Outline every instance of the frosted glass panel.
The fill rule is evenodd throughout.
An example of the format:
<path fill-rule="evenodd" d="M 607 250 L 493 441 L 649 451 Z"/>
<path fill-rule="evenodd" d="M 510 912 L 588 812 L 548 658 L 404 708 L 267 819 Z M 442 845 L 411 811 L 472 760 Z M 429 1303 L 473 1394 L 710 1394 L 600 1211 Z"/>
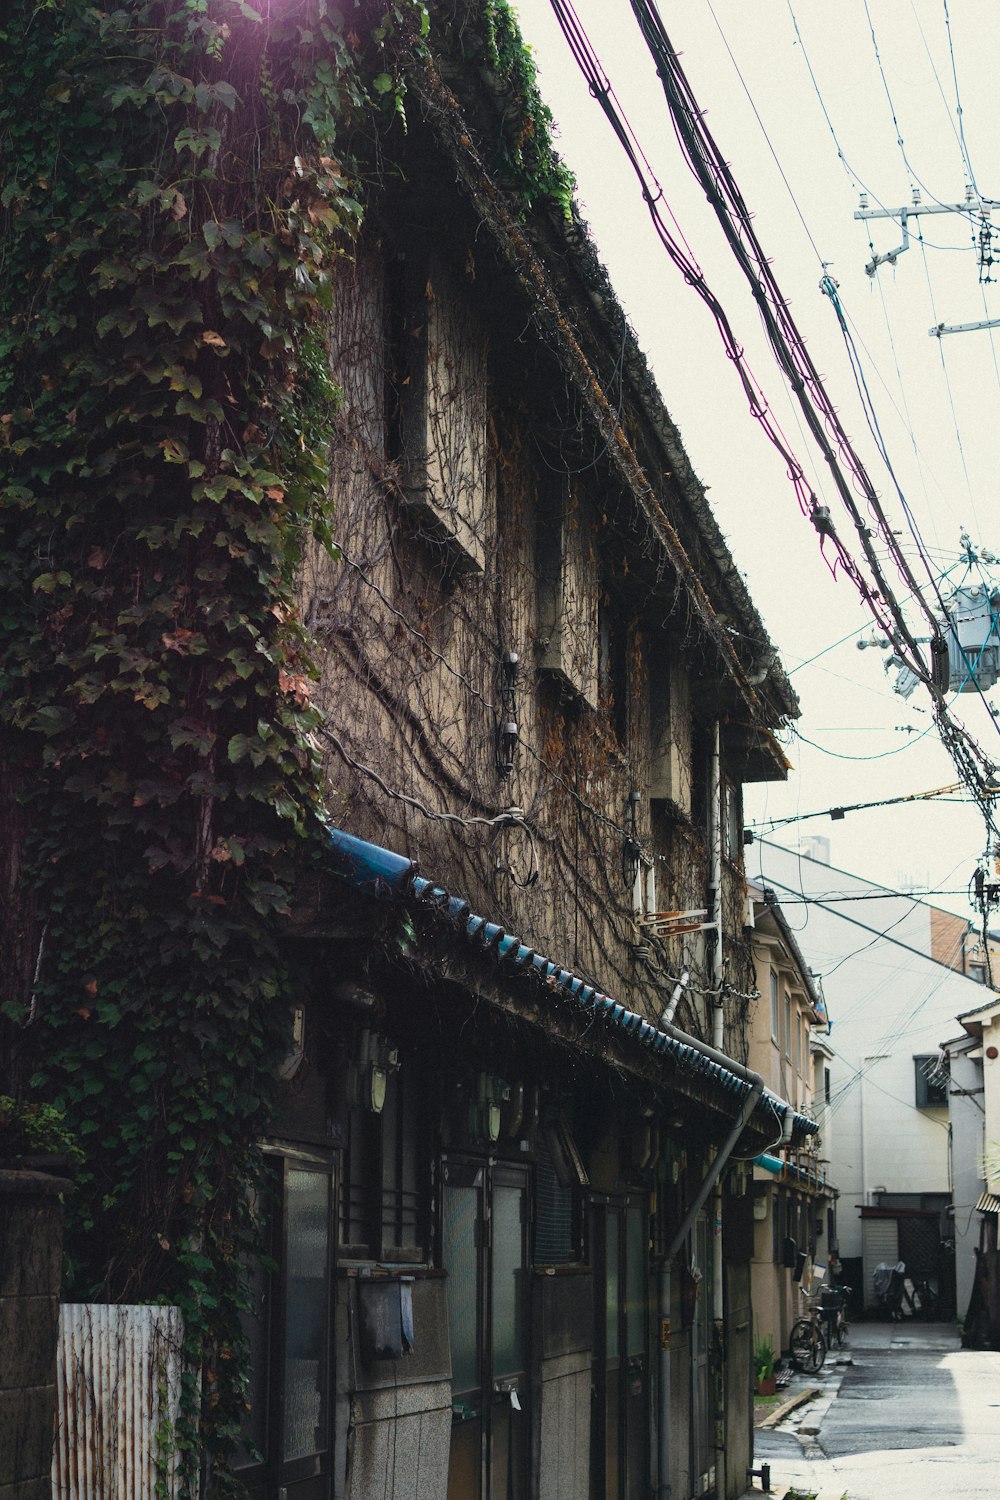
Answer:
<path fill-rule="evenodd" d="M 493 1206 L 493 1378 L 518 1373 L 525 1368 L 524 1333 L 525 1296 L 524 1239 L 522 1224 L 523 1188 L 503 1185 L 495 1188 Z"/>
<path fill-rule="evenodd" d="M 480 1384 L 478 1335 L 476 1226 L 478 1214 L 479 1189 L 445 1185 L 443 1202 L 443 1263 L 448 1275 L 447 1289 L 449 1328 L 453 1370 L 452 1387 L 455 1394 L 477 1390 Z"/>
<path fill-rule="evenodd" d="M 620 1355 L 620 1326 L 619 1322 L 621 1286 L 620 1267 L 620 1222 L 617 1214 L 609 1212 L 606 1219 L 606 1356 L 608 1360 L 617 1360 Z"/>
<path fill-rule="evenodd" d="M 627 1355 L 642 1354 L 645 1349 L 645 1265 L 646 1254 L 645 1217 L 641 1209 L 629 1208 L 626 1217 L 626 1321 Z"/>
<path fill-rule="evenodd" d="M 285 1403 L 283 1455 L 286 1460 L 304 1457 L 325 1450 L 328 1358 L 330 1179 L 326 1173 L 292 1169 L 286 1175 L 286 1210 Z"/>

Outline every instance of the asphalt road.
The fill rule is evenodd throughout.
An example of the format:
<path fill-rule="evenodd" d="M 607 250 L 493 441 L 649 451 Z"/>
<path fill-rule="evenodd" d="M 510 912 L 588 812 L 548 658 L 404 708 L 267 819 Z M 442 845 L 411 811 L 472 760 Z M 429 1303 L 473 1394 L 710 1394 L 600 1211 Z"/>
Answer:
<path fill-rule="evenodd" d="M 773 1492 L 782 1497 L 791 1486 L 836 1500 L 845 1495 L 851 1500 L 996 1500 L 1000 1492 L 1000 1352 L 962 1351 L 956 1329 L 949 1325 L 924 1325 L 908 1321 L 901 1324 L 862 1324 L 851 1327 L 850 1363 L 830 1367 L 812 1383 L 821 1387 L 821 1395 L 774 1431 L 756 1433 L 755 1462 L 771 1463 Z"/>

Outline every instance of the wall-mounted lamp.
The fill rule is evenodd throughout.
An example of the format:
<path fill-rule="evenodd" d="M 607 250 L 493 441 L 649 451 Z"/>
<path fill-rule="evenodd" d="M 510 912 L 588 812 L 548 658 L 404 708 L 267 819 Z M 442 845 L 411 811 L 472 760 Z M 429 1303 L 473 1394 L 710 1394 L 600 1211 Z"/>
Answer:
<path fill-rule="evenodd" d="M 510 777 L 514 768 L 514 759 L 519 741 L 519 729 L 517 718 L 516 690 L 518 678 L 519 658 L 515 651 L 506 651 L 501 658 L 499 681 L 499 694 L 500 700 L 496 733 L 495 756 L 497 773 L 502 777 Z"/>
<path fill-rule="evenodd" d="M 481 1072 L 477 1077 L 475 1094 L 470 1107 L 470 1124 L 473 1135 L 485 1140 L 494 1145 L 499 1138 L 501 1126 L 501 1105 L 510 1100 L 511 1088 L 503 1079 Z"/>
<path fill-rule="evenodd" d="M 391 1046 L 387 1039 L 368 1029 L 364 1029 L 357 1033 L 353 1050 L 352 1066 L 350 1074 L 350 1102 L 354 1108 L 366 1109 L 377 1114 L 382 1112 L 387 1092 L 389 1074 L 399 1069 L 399 1051 Z"/>
<path fill-rule="evenodd" d="M 291 1007 L 291 1032 L 289 1048 L 279 1067 L 279 1075 L 283 1082 L 291 1082 L 299 1071 L 305 1060 L 305 1006 L 300 1003 L 294 1003 Z"/>

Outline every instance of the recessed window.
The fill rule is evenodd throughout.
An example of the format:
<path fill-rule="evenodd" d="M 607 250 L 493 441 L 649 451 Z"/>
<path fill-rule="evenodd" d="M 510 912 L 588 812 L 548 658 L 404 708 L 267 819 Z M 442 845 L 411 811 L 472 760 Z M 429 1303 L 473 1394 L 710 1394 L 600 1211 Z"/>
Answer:
<path fill-rule="evenodd" d="M 489 523 L 487 502 L 491 492 L 487 477 L 487 342 L 475 321 L 457 277 L 439 261 L 394 263 L 387 288 L 389 389 L 386 396 L 388 456 L 399 455 L 406 497 L 429 537 L 446 544 L 455 563 L 465 571 L 483 572 Z"/>
<path fill-rule="evenodd" d="M 724 828 L 724 845 L 726 857 L 731 861 L 738 862 L 742 859 L 742 838 L 741 797 L 739 788 L 728 781 L 723 781 L 722 788 Z"/>
<path fill-rule="evenodd" d="M 784 1003 L 784 1048 L 786 1057 L 791 1060 L 792 1013 L 791 999 L 786 991 Z"/>
<path fill-rule="evenodd" d="M 268 1153 L 269 1271 L 258 1261 L 251 1268 L 252 1307 L 241 1318 L 249 1347 L 249 1401 L 235 1462 L 252 1493 L 279 1493 L 307 1473 L 326 1489 L 329 1479 L 333 1401 L 330 1387 L 334 1177 L 332 1163 L 299 1151 L 293 1160 L 276 1151 Z"/>
<path fill-rule="evenodd" d="M 915 1078 L 915 1102 L 917 1108 L 946 1108 L 947 1104 L 949 1080 L 945 1064 L 937 1054 L 914 1056 Z"/>
<path fill-rule="evenodd" d="M 779 1002 L 778 979 L 776 973 L 772 970 L 770 974 L 771 1030 L 772 1038 L 777 1042 L 779 1038 Z"/>
<path fill-rule="evenodd" d="M 342 1253 L 351 1258 L 395 1261 L 420 1260 L 424 1252 L 424 1227 L 421 1216 L 420 1190 L 422 1162 L 418 1143 L 425 1138 L 420 1115 L 420 1089 L 410 1061 L 406 1066 L 386 1068 L 382 1073 L 382 1085 L 374 1102 L 368 1096 L 363 1075 L 346 1122 L 346 1145 L 340 1207 L 340 1241 Z"/>
<path fill-rule="evenodd" d="M 607 713 L 617 741 L 623 748 L 627 747 L 629 724 L 628 663 L 628 628 L 624 613 L 608 594 L 601 593 L 598 610 L 598 631 L 599 651 L 598 670 L 600 703 Z"/>

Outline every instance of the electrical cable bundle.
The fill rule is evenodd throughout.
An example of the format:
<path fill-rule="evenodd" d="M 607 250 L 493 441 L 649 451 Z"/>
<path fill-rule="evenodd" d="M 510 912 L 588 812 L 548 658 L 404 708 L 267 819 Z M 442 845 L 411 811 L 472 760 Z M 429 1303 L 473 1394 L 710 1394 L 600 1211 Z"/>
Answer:
<path fill-rule="evenodd" d="M 929 691 L 940 736 L 992 833 L 998 833 L 994 820 L 995 767 L 965 727 L 952 718 L 945 699 L 941 668 L 947 669 L 947 644 L 941 623 L 926 598 L 884 512 L 876 489 L 845 431 L 790 312 L 753 227 L 751 215 L 732 174 L 709 130 L 652 0 L 629 0 L 640 30 L 653 59 L 682 151 L 714 210 L 727 241 L 750 286 L 774 356 L 800 406 L 807 425 L 825 459 L 857 535 L 869 570 L 868 578 L 839 535 L 827 508 L 820 505 L 805 479 L 803 469 L 778 428 L 752 375 L 723 308 L 708 286 L 689 248 L 671 232 L 662 212 L 663 193 L 622 110 L 570 0 L 551 0 L 552 8 L 575 59 L 635 171 L 659 238 L 687 281 L 708 305 L 722 334 L 727 354 L 736 366 L 753 413 L 784 460 L 800 504 L 825 543 L 828 538 L 866 605 L 899 657 Z M 931 666 L 927 664 L 890 584 L 874 544 L 875 529 L 929 625 L 931 640 Z M 874 529 L 857 504 L 856 487 L 876 524 Z"/>

